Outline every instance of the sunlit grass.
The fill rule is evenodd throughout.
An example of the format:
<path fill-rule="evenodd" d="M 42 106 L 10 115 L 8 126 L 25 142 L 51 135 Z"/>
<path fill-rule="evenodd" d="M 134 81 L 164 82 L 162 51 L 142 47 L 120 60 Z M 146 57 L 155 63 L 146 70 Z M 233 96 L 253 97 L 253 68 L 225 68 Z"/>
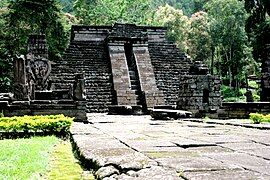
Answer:
<path fill-rule="evenodd" d="M 28 139 L 4 140 L 0 140 L 0 179 L 42 179 L 45 177 L 48 170 L 49 158 L 51 152 L 52 152 L 53 148 L 60 140 L 53 136 L 48 136 L 46 137 L 35 137 Z"/>
<path fill-rule="evenodd" d="M 90 177 L 82 177 L 83 170 L 79 164 L 78 160 L 75 159 L 72 152 L 72 148 L 70 143 L 65 141 L 63 141 L 57 145 L 54 150 L 50 158 L 50 171 L 48 175 L 48 179 L 54 180 L 56 179 L 60 179 L 64 180 L 69 179 L 75 180 L 76 179 L 86 179 L 84 178 L 90 179 L 94 179 L 94 177 L 90 175 Z"/>
<path fill-rule="evenodd" d="M 4 140 L 0 140 L 0 180 L 13 180 L 44 179 L 49 179 L 53 180 L 62 179 L 64 180 L 69 179 L 94 179 L 94 177 L 91 173 L 87 177 L 83 176 L 83 170 L 79 164 L 78 160 L 76 160 L 73 154 L 70 142 L 59 139 L 53 136 L 48 136 L 46 137 L 33 137 L 29 139 L 20 139 L 12 140 L 8 139 Z"/>

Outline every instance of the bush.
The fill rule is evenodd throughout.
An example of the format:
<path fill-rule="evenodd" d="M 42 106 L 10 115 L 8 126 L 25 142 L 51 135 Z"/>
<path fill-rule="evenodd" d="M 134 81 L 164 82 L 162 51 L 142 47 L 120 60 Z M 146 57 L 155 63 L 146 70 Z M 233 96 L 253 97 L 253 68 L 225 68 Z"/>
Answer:
<path fill-rule="evenodd" d="M 252 122 L 257 124 L 258 123 L 265 122 L 269 122 L 270 124 L 270 114 L 265 115 L 257 113 L 251 113 L 249 114 L 251 121 L 252 119 Z"/>
<path fill-rule="evenodd" d="M 48 115 L 42 116 L 28 116 L 16 117 L 18 116 L 10 117 L 1 117 L 0 120 L 0 131 L 5 132 L 13 133 L 20 132 L 25 132 L 25 133 L 29 132 L 34 133 L 55 134 L 65 134 L 69 132 L 69 130 L 74 118 L 67 117 L 63 115 Z"/>
<path fill-rule="evenodd" d="M 229 86 L 222 85 L 221 88 L 221 92 L 224 99 L 223 101 L 226 102 L 245 102 L 246 100 L 246 99 L 245 95 L 244 95 L 246 91 L 245 89 L 241 89 L 237 90 L 229 87 Z"/>

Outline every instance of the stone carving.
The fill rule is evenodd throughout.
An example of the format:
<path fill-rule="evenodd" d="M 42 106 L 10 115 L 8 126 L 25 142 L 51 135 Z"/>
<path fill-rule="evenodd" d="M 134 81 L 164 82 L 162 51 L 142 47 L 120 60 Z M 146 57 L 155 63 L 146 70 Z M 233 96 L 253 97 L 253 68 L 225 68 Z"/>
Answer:
<path fill-rule="evenodd" d="M 50 88 L 49 85 L 49 80 L 48 78 L 50 74 L 51 70 L 51 62 L 45 58 L 38 56 L 29 55 L 27 56 L 28 62 L 28 67 L 27 65 L 28 73 L 28 81 L 32 83 L 29 84 L 35 84 L 35 90 L 39 90 L 44 91 L 42 90 L 47 90 Z"/>
<path fill-rule="evenodd" d="M 73 87 L 73 99 L 76 100 L 85 100 L 84 89 L 85 85 L 84 76 L 82 73 L 77 73 L 79 74 L 75 74 L 75 81 Z"/>
<path fill-rule="evenodd" d="M 29 99 L 28 86 L 26 74 L 25 61 L 26 61 L 24 56 L 17 56 L 13 59 L 14 65 L 14 95 L 15 99 L 20 100 L 27 100 Z"/>

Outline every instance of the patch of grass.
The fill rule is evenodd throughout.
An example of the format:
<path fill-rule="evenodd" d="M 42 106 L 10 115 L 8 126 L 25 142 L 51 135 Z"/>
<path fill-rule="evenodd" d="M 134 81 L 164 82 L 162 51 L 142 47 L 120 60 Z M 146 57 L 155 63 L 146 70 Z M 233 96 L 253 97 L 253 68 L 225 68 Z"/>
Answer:
<path fill-rule="evenodd" d="M 90 174 L 88 177 L 83 177 L 83 170 L 80 165 L 78 161 L 74 157 L 73 153 L 72 152 L 72 148 L 70 143 L 66 141 L 63 141 L 57 145 L 51 155 L 50 160 L 50 170 L 48 174 L 48 179 L 54 180 L 57 179 L 86 179 L 84 178 L 90 179 L 94 179 L 94 176 Z"/>
<path fill-rule="evenodd" d="M 49 156 L 52 151 L 54 146 L 61 140 L 53 136 L 48 136 L 46 137 L 33 137 L 29 139 L 4 140 L 0 140 L 0 179 L 43 179 L 48 169 L 49 160 Z"/>

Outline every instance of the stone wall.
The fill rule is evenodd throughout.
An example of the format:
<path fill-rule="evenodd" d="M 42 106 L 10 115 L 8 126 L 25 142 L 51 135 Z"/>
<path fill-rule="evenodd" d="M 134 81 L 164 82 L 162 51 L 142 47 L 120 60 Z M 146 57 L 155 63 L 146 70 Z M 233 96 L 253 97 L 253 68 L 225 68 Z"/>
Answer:
<path fill-rule="evenodd" d="M 87 121 L 86 117 L 85 108 L 86 101 L 61 100 L 43 100 L 21 101 L 5 101 L 0 99 L 0 110 L 3 111 L 4 116 L 13 116 L 34 115 L 52 115 L 63 114 L 70 117 L 75 117 L 75 121 Z"/>
<path fill-rule="evenodd" d="M 158 89 L 162 90 L 163 92 L 166 105 L 176 105 L 178 98 L 179 88 L 180 84 L 179 80 L 179 76 L 182 75 L 188 74 L 191 62 L 189 58 L 178 49 L 175 44 L 171 44 L 167 42 L 149 42 L 149 48 L 150 56 L 154 71 Z"/>
<path fill-rule="evenodd" d="M 215 111 L 219 109 L 221 105 L 221 90 L 220 92 L 221 82 L 220 77 L 216 76 L 208 75 L 182 75 L 184 76 L 180 76 L 179 97 L 178 102 L 178 108 L 191 111 L 196 112 L 200 111 L 207 112 Z"/>
<path fill-rule="evenodd" d="M 222 119 L 231 118 L 229 119 L 236 118 L 240 119 L 249 118 L 249 113 L 258 113 L 265 114 L 265 115 L 270 113 L 270 102 L 238 102 L 240 103 L 234 102 L 223 102 L 222 105 L 221 109 L 218 112 L 218 117 Z"/>
<path fill-rule="evenodd" d="M 70 84 L 73 84 L 74 80 L 74 73 L 84 73 L 85 79 L 85 86 L 87 105 L 87 112 L 103 112 L 107 111 L 107 106 L 113 104 L 113 90 L 112 77 L 109 58 L 106 41 L 102 40 L 103 34 L 105 30 L 103 28 L 99 29 L 93 29 L 85 28 L 84 26 L 80 27 L 75 26 L 72 39 L 65 53 L 62 61 L 56 62 L 52 69 L 52 76 L 53 82 L 55 89 L 68 89 Z M 98 37 L 92 34 L 98 34 Z"/>

